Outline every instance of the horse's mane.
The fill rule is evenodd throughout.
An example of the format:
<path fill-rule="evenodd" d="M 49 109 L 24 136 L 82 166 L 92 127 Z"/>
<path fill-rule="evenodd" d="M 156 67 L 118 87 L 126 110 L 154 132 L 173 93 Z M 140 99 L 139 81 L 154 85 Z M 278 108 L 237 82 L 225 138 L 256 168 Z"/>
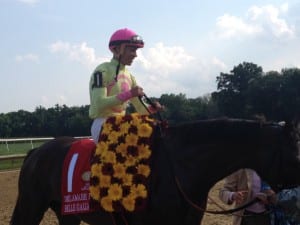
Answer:
<path fill-rule="evenodd" d="M 176 132 L 177 129 L 183 131 L 182 134 L 187 133 L 190 135 L 194 133 L 199 137 L 204 137 L 209 139 L 212 138 L 216 139 L 217 138 L 223 138 L 236 137 L 236 139 L 240 138 L 245 139 L 257 137 L 260 133 L 261 128 L 269 126 L 275 128 L 282 128 L 277 123 L 271 122 L 264 122 L 256 120 L 243 119 L 223 118 L 218 118 L 214 119 L 211 119 L 180 123 L 169 127 L 170 132 Z"/>

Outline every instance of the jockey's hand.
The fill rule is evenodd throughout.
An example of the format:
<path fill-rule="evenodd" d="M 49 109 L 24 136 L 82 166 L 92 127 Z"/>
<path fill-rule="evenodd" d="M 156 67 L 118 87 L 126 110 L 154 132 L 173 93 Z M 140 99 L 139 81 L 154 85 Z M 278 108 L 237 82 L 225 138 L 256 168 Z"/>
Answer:
<path fill-rule="evenodd" d="M 140 86 L 136 86 L 134 87 L 130 90 L 132 97 L 136 97 L 143 96 L 144 95 L 143 88 L 139 87 Z"/>

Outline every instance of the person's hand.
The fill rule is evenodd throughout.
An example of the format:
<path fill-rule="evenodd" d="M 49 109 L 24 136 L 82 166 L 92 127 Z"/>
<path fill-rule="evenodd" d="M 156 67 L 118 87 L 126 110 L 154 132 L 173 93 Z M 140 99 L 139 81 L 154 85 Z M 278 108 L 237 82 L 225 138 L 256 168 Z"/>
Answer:
<path fill-rule="evenodd" d="M 232 197 L 232 201 L 236 203 L 236 204 L 240 204 L 244 202 L 247 197 L 248 191 L 246 190 L 241 190 L 243 191 L 238 191 L 233 193 Z"/>
<path fill-rule="evenodd" d="M 257 193 L 255 197 L 259 199 L 262 203 L 266 205 L 271 204 L 275 204 L 277 202 L 277 198 L 276 193 L 272 190 L 265 190 L 267 191 Z"/>
<path fill-rule="evenodd" d="M 255 195 L 255 196 L 258 200 L 259 198 L 259 201 L 266 205 L 268 204 L 268 197 L 266 193 L 260 192 Z"/>
<path fill-rule="evenodd" d="M 265 193 L 267 197 L 266 198 L 266 203 L 264 204 L 270 204 L 275 205 L 277 202 L 277 196 L 275 192 L 271 189 L 267 189 L 269 190 L 265 190 L 264 193 Z"/>
<path fill-rule="evenodd" d="M 139 87 L 140 86 L 136 86 L 134 87 L 130 90 L 132 97 L 136 97 L 143 96 L 144 95 L 143 88 Z"/>
<path fill-rule="evenodd" d="M 267 195 L 267 199 L 269 204 L 276 205 L 278 201 L 278 195 L 277 197 L 276 193 L 272 193 L 274 194 Z"/>

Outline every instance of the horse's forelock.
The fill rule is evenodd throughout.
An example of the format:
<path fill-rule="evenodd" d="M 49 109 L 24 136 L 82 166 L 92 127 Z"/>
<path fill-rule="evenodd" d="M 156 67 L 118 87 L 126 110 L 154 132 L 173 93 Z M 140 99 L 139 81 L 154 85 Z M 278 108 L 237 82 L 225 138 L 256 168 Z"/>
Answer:
<path fill-rule="evenodd" d="M 288 122 L 283 126 L 285 134 L 292 139 L 291 143 L 295 144 L 296 147 L 299 154 L 300 154 L 300 121 L 298 120 L 296 121 Z"/>
<path fill-rule="evenodd" d="M 293 126 L 292 135 L 295 140 L 297 149 L 298 157 L 299 161 L 300 159 L 300 121 L 298 118 L 295 122 L 294 120 Z"/>

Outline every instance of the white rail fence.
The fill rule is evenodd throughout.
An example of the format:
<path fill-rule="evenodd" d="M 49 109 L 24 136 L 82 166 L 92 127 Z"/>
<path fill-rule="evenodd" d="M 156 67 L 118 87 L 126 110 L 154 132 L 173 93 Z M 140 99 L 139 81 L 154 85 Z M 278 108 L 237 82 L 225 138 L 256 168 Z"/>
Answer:
<path fill-rule="evenodd" d="M 29 143 L 31 147 L 32 148 L 36 147 L 34 145 L 35 142 L 45 142 L 54 139 L 54 137 L 44 137 L 42 138 L 13 138 L 1 139 L 0 137 L 0 145 L 4 144 L 6 147 L 8 154 L 11 150 L 9 146 L 9 145 L 13 143 Z M 73 138 L 77 139 L 92 138 L 89 136 L 81 136 L 79 137 L 75 137 Z"/>
<path fill-rule="evenodd" d="M 31 147 L 34 148 L 34 141 L 47 141 L 53 139 L 53 137 L 49 137 L 45 138 L 25 138 L 9 139 L 0 139 L 0 144 L 2 144 L 6 145 L 7 152 L 9 152 L 12 150 L 9 148 L 9 144 L 16 143 L 30 143 Z"/>
<path fill-rule="evenodd" d="M 6 139 L 1 139 L 0 137 L 0 147 L 2 144 L 6 146 L 7 154 L 3 155 L 0 155 L 0 162 L 10 160 L 13 166 L 14 161 L 20 159 L 24 159 L 26 155 L 25 153 L 21 154 L 13 154 L 14 149 L 11 149 L 9 145 L 11 144 L 22 143 L 29 143 L 31 146 L 31 148 L 38 147 L 33 144 L 37 143 L 41 144 L 41 142 L 45 142 L 54 139 L 54 137 L 46 137 L 42 138 L 22 138 L 10 139 L 12 138 Z M 89 136 L 82 136 L 80 137 L 73 137 L 76 139 L 92 138 Z"/>

